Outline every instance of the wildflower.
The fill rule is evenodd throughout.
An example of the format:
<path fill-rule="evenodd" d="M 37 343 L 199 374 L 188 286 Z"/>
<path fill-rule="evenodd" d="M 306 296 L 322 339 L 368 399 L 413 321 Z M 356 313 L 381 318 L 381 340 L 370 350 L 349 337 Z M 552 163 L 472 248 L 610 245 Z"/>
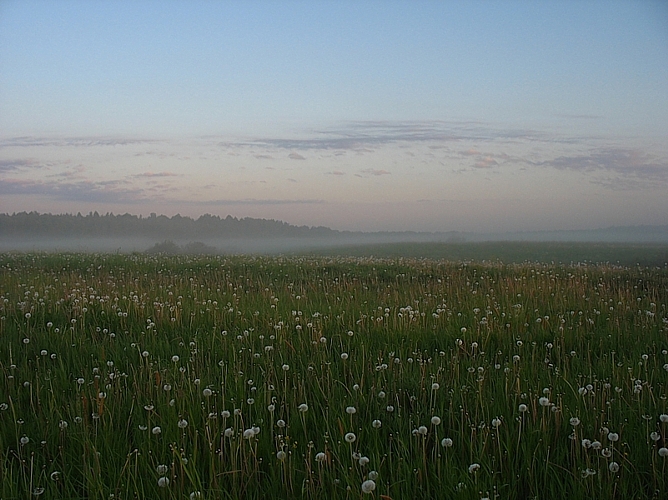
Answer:
<path fill-rule="evenodd" d="M 591 440 L 584 438 L 581 442 L 582 446 L 587 449 L 591 447 Z"/>
<path fill-rule="evenodd" d="M 59 427 L 61 430 L 65 430 L 68 426 L 68 422 L 63 420 L 62 419 L 59 423 Z"/>
<path fill-rule="evenodd" d="M 29 443 L 29 438 L 25 435 L 21 437 L 20 440 L 21 445 L 25 445 Z"/>
<path fill-rule="evenodd" d="M 287 455 L 283 450 L 281 450 L 277 452 L 276 456 L 279 461 L 282 461 L 286 459 Z"/>
<path fill-rule="evenodd" d="M 431 424 L 436 426 L 440 425 L 441 421 L 440 417 L 436 416 L 433 416 L 431 419 Z"/>
<path fill-rule="evenodd" d="M 276 423 L 276 425 L 280 428 L 284 428 L 286 426 L 286 422 L 282 419 L 279 419 Z"/>
<path fill-rule="evenodd" d="M 386 408 L 386 410 L 389 414 L 390 413 L 394 411 L 394 406 L 390 405 L 389 404 Z"/>
<path fill-rule="evenodd" d="M 360 466 L 364 466 L 368 464 L 370 461 L 369 457 L 363 456 L 359 458 L 358 462 Z"/>
<path fill-rule="evenodd" d="M 492 427 L 497 428 L 501 425 L 501 419 L 499 418 L 494 418 L 491 423 Z"/>
<path fill-rule="evenodd" d="M 273 413 L 275 410 L 275 406 L 274 404 L 270 404 L 269 406 L 268 404 L 267 410 L 271 413 Z"/>
<path fill-rule="evenodd" d="M 356 413 L 356 408 L 352 406 L 348 406 L 345 411 L 350 415 L 352 415 Z"/>
<path fill-rule="evenodd" d="M 320 452 L 315 455 L 315 460 L 320 463 L 324 462 L 326 460 L 326 456 L 324 452 Z"/>
<path fill-rule="evenodd" d="M 365 481 L 362 484 L 361 488 L 363 493 L 368 494 L 369 494 L 374 491 L 376 487 L 376 483 L 372 480 L 369 479 Z"/>
<path fill-rule="evenodd" d="M 659 420 L 663 423 L 668 423 L 668 414 L 662 414 L 659 416 Z"/>
<path fill-rule="evenodd" d="M 434 391 L 437 391 L 440 387 L 441 386 L 437 383 L 436 382 L 432 383 L 431 389 Z"/>
<path fill-rule="evenodd" d="M 213 395 L 212 390 L 208 388 L 205 388 L 202 393 L 204 397 L 209 397 Z"/>
<path fill-rule="evenodd" d="M 344 438 L 346 442 L 351 443 L 352 443 L 356 440 L 356 436 L 354 433 L 350 432 L 346 434 L 345 434 Z"/>
<path fill-rule="evenodd" d="M 518 408 L 519 412 L 523 413 L 527 411 L 528 409 L 527 405 L 525 404 L 520 404 Z"/>
<path fill-rule="evenodd" d="M 570 421 L 570 425 L 574 427 L 578 426 L 580 423 L 580 419 L 576 417 L 571 417 L 569 423 Z"/>
<path fill-rule="evenodd" d="M 476 463 L 474 463 L 470 465 L 468 469 L 469 473 L 473 473 L 477 472 L 480 468 L 481 467 L 480 464 Z"/>
<path fill-rule="evenodd" d="M 298 408 L 299 412 L 300 412 L 304 413 L 308 411 L 308 405 L 305 403 L 301 403 Z"/>
<path fill-rule="evenodd" d="M 420 426 L 418 429 L 418 433 L 422 435 L 426 435 L 428 431 L 427 427 L 425 426 Z"/>
<path fill-rule="evenodd" d="M 225 437 L 230 438 L 234 435 L 234 430 L 231 428 L 227 428 L 226 430 L 225 428 L 224 435 Z"/>
<path fill-rule="evenodd" d="M 544 407 L 545 407 L 549 406 L 550 402 L 548 398 L 546 397 L 542 397 L 540 398 L 539 399 L 539 404 Z"/>
<path fill-rule="evenodd" d="M 612 432 L 608 433 L 608 440 L 612 442 L 617 442 L 619 439 L 619 434 L 617 433 Z"/>
<path fill-rule="evenodd" d="M 290 368 L 291 367 L 287 364 L 283 364 L 282 366 L 282 370 L 284 371 L 288 371 Z"/>
<path fill-rule="evenodd" d="M 372 421 L 372 427 L 376 429 L 380 428 L 382 424 L 380 420 L 377 419 Z"/>
<path fill-rule="evenodd" d="M 230 413 L 229 411 L 225 410 L 224 409 L 221 413 L 221 416 L 224 418 L 229 418 L 231 414 Z"/>
<path fill-rule="evenodd" d="M 161 487 L 167 487 L 169 484 L 170 480 L 166 477 L 160 477 L 158 480 L 158 486 Z"/>
<path fill-rule="evenodd" d="M 375 481 L 377 479 L 378 475 L 379 474 L 375 471 L 370 471 L 368 474 L 368 478 Z"/>
<path fill-rule="evenodd" d="M 344 359 L 344 361 L 348 359 L 348 357 L 349 357 L 347 353 L 343 352 L 340 356 L 343 361 Z"/>
<path fill-rule="evenodd" d="M 668 457 L 668 448 L 664 447 L 663 447 L 658 450 L 658 452 L 659 456 L 664 457 Z"/>
<path fill-rule="evenodd" d="M 453 445 L 453 440 L 450 438 L 443 438 L 441 441 L 441 446 L 446 448 L 454 446 Z"/>
<path fill-rule="evenodd" d="M 159 435 L 161 432 L 161 428 L 159 426 L 155 426 L 152 430 L 152 434 L 155 435 Z"/>
<path fill-rule="evenodd" d="M 199 491 L 195 491 L 190 493 L 189 498 L 191 500 L 195 500 L 201 498 L 201 492 Z"/>
<path fill-rule="evenodd" d="M 611 461 L 608 467 L 609 471 L 613 473 L 617 473 L 619 471 L 620 467 L 618 463 L 613 461 L 612 463 Z"/>
<path fill-rule="evenodd" d="M 379 391 L 378 396 L 379 399 L 384 399 L 386 395 L 387 394 L 383 391 Z"/>
<path fill-rule="evenodd" d="M 168 469 L 167 465 L 161 464 L 156 467 L 156 469 L 157 473 L 162 476 L 163 476 L 167 473 Z"/>
<path fill-rule="evenodd" d="M 171 359 L 172 359 L 172 362 L 177 363 L 179 360 L 180 359 L 178 355 L 173 355 Z"/>
<path fill-rule="evenodd" d="M 183 419 L 180 419 L 177 424 L 180 429 L 185 429 L 188 425 L 188 424 L 187 420 Z"/>

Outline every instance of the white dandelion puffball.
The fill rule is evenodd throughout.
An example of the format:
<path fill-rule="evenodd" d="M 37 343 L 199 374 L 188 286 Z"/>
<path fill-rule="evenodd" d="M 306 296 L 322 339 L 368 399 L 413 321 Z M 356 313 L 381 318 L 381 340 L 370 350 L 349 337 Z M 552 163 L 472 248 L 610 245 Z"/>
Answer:
<path fill-rule="evenodd" d="M 245 429 L 243 433 L 243 438 L 246 439 L 250 439 L 254 437 L 255 435 L 254 430 L 252 429 Z"/>
<path fill-rule="evenodd" d="M 180 429 L 185 429 L 188 425 L 188 424 L 187 420 L 183 419 L 180 419 L 177 424 Z"/>
<path fill-rule="evenodd" d="M 664 447 L 663 447 L 658 450 L 658 452 L 659 456 L 664 457 L 668 457 L 668 448 Z"/>
<path fill-rule="evenodd" d="M 372 493 L 375 489 L 376 488 L 376 484 L 372 479 L 371 481 L 370 479 L 363 482 L 361 488 L 363 493 L 368 494 Z"/>
<path fill-rule="evenodd" d="M 481 467 L 480 464 L 476 463 L 474 463 L 470 465 L 468 469 L 469 473 L 473 473 L 477 472 L 480 468 Z"/>
<path fill-rule="evenodd" d="M 575 427 L 579 425 L 580 423 L 580 419 L 576 417 L 572 417 L 569 422 L 571 426 Z"/>
<path fill-rule="evenodd" d="M 431 389 L 434 391 L 438 390 L 440 387 L 441 386 L 437 383 L 436 382 L 432 383 Z"/>
<path fill-rule="evenodd" d="M 611 473 L 616 473 L 619 471 L 620 467 L 618 463 L 613 461 L 612 463 L 611 461 L 608 467 Z"/>
<path fill-rule="evenodd" d="M 356 440 L 356 436 L 354 433 L 350 432 L 346 434 L 345 434 L 344 438 L 346 442 L 351 443 L 352 443 Z"/>
<path fill-rule="evenodd" d="M 282 370 L 284 371 L 288 371 L 290 368 L 291 367 L 287 364 L 283 364 L 282 366 Z"/>
<path fill-rule="evenodd" d="M 376 429 L 380 428 L 382 424 L 380 420 L 377 419 L 372 421 L 372 427 Z"/>
<path fill-rule="evenodd" d="M 428 431 L 427 427 L 425 426 L 420 426 L 418 429 L 418 433 L 422 435 L 426 435 Z"/>
<path fill-rule="evenodd" d="M 437 416 L 433 416 L 431 419 L 431 423 L 436 426 L 440 425 L 441 421 L 441 418 Z"/>
<path fill-rule="evenodd" d="M 283 461 L 286 459 L 287 455 L 283 450 L 277 452 L 276 456 L 279 461 Z"/>
<path fill-rule="evenodd" d="M 453 445 L 453 440 L 450 438 L 445 438 L 441 440 L 441 446 L 444 447 L 452 447 Z"/>
<path fill-rule="evenodd" d="M 324 462 L 326 460 L 326 456 L 324 452 L 320 452 L 315 455 L 315 460 L 320 463 Z"/>
<path fill-rule="evenodd" d="M 369 457 L 363 456 L 359 458 L 358 462 L 360 466 L 364 466 L 368 464 L 370 461 Z"/>
<path fill-rule="evenodd" d="M 520 404 L 518 408 L 519 412 L 523 413 L 527 411 L 528 409 L 527 405 L 525 404 Z"/>
<path fill-rule="evenodd" d="M 340 356 L 343 361 L 344 359 L 344 361 L 348 359 L 349 355 L 347 353 L 343 352 Z"/>
<path fill-rule="evenodd" d="M 550 402 L 548 398 L 546 397 L 542 397 L 540 398 L 539 399 L 539 404 L 544 407 L 546 407 L 550 405 Z"/>
<path fill-rule="evenodd" d="M 205 388 L 202 392 L 202 393 L 204 397 L 208 397 L 212 396 L 213 393 L 211 389 L 207 388 Z"/>
<path fill-rule="evenodd" d="M 156 469 L 157 473 L 162 476 L 163 476 L 167 473 L 168 469 L 167 465 L 161 464 L 156 467 Z"/>
<path fill-rule="evenodd" d="M 610 432 L 607 437 L 608 437 L 608 440 L 612 442 L 617 442 L 619 439 L 619 435 L 618 433 Z"/>
<path fill-rule="evenodd" d="M 299 405 L 298 410 L 303 413 L 308 411 L 308 405 L 304 403 L 303 403 Z"/>
<path fill-rule="evenodd" d="M 348 406 L 345 411 L 350 415 L 355 414 L 356 412 L 356 408 L 352 406 Z"/>
<path fill-rule="evenodd" d="M 169 484 L 170 480 L 166 477 L 160 477 L 158 480 L 158 486 L 161 487 L 167 487 Z"/>
<path fill-rule="evenodd" d="M 498 428 L 501 424 L 502 423 L 500 418 L 494 418 L 491 423 L 492 427 L 497 428 Z"/>
<path fill-rule="evenodd" d="M 158 426 L 156 426 L 152 428 L 152 434 L 157 435 L 159 435 L 161 432 L 161 428 Z"/>

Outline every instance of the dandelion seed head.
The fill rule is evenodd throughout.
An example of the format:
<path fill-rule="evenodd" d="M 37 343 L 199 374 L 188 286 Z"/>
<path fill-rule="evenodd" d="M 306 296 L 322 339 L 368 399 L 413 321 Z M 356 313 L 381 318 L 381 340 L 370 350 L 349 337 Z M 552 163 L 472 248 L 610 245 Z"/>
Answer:
<path fill-rule="evenodd" d="M 362 483 L 361 489 L 363 493 L 368 494 L 372 493 L 376 488 L 376 484 L 373 480 L 369 479 Z"/>

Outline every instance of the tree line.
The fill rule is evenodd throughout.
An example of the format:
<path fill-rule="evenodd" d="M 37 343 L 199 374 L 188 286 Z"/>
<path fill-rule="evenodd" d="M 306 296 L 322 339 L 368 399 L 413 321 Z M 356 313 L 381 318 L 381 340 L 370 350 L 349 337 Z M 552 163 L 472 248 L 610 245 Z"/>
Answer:
<path fill-rule="evenodd" d="M 166 239 L 201 239 L 243 237 L 283 238 L 322 237 L 333 236 L 338 232 L 325 227 L 296 226 L 280 221 L 268 219 L 221 217 L 209 214 L 205 214 L 196 219 L 185 216 L 177 215 L 170 217 L 153 213 L 148 217 L 139 216 L 126 213 L 121 215 L 110 213 L 101 215 L 96 211 L 86 214 L 56 214 L 32 212 L 24 212 L 9 214 L 0 214 L 0 237 L 12 236 L 65 238 L 70 237 L 129 237 L 133 236 Z"/>

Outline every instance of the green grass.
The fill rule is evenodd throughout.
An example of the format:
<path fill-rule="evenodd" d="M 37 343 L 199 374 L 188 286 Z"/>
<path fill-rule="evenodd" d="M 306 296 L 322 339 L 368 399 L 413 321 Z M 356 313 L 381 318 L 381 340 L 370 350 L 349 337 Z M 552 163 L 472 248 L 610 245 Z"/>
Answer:
<path fill-rule="evenodd" d="M 598 243 L 558 242 L 486 242 L 464 243 L 394 243 L 346 246 L 312 251 L 313 255 L 330 255 L 387 258 L 417 258 L 440 259 L 454 261 L 482 261 L 512 263 L 540 262 L 561 264 L 596 263 L 631 266 L 639 265 L 665 267 L 668 262 L 668 245 L 662 244 Z"/>
<path fill-rule="evenodd" d="M 665 498 L 668 494 L 668 459 L 658 451 L 668 445 L 668 274 L 666 267 L 478 263 L 429 260 L 327 257 L 167 257 L 142 255 L 0 254 L 0 498 L 196 498 L 495 498 Z M 360 487 L 371 478 L 377 487 L 367 497 Z M 355 442 L 346 442 L 346 433 L 355 433 Z"/>

